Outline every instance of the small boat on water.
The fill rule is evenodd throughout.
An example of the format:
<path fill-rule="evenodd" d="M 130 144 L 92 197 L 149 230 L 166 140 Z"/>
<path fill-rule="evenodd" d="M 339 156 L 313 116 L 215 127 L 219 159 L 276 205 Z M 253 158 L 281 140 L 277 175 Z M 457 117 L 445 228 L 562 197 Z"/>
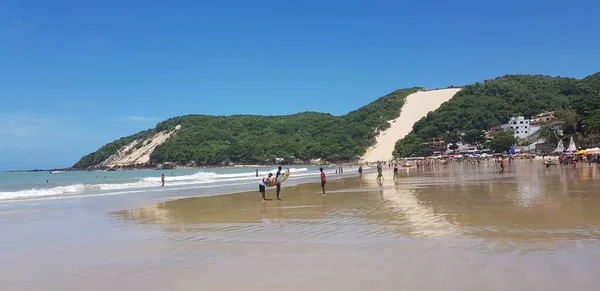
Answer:
<path fill-rule="evenodd" d="M 63 173 L 66 171 L 50 171 L 50 174 L 54 174 Z"/>

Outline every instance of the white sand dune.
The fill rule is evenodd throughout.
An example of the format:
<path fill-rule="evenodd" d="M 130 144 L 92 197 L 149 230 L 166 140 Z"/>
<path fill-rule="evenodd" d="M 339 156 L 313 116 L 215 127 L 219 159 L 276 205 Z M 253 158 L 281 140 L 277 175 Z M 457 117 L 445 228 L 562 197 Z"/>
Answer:
<path fill-rule="evenodd" d="M 382 161 L 391 159 L 395 144 L 398 140 L 403 138 L 411 131 L 414 124 L 430 112 L 435 110 L 441 106 L 441 104 L 451 99 L 461 88 L 453 88 L 451 89 L 446 89 L 427 91 L 420 91 L 407 96 L 399 117 L 390 121 L 391 127 L 384 131 L 380 132 L 375 145 L 368 149 L 364 156 L 361 159 L 366 162 Z"/>
<path fill-rule="evenodd" d="M 115 154 L 111 156 L 101 164 L 101 166 L 110 168 L 124 166 L 129 166 L 144 165 L 150 162 L 150 156 L 156 147 L 162 144 L 178 130 L 182 127 L 178 124 L 173 131 L 165 131 L 157 133 L 149 139 L 145 140 L 135 140 L 122 148 Z"/>

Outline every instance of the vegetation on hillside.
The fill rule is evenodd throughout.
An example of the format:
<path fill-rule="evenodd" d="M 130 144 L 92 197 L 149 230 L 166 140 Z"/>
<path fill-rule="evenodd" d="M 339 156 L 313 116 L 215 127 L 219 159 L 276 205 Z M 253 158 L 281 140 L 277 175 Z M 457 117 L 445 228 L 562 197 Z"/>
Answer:
<path fill-rule="evenodd" d="M 402 157 L 423 155 L 423 149 L 417 143 L 439 137 L 452 138 L 456 136 L 458 132 L 467 132 L 473 130 L 486 130 L 507 122 L 510 117 L 517 116 L 529 117 L 545 111 L 556 110 L 558 118 L 564 121 L 562 130 L 567 135 L 598 133 L 598 128 L 594 126 L 594 110 L 600 109 L 600 72 L 581 80 L 570 78 L 554 77 L 535 75 L 509 75 L 490 80 L 465 87 L 449 101 L 443 104 L 435 111 L 430 113 L 415 124 L 411 133 L 396 143 L 395 155 Z M 581 125 L 587 125 L 587 130 Z"/>
<path fill-rule="evenodd" d="M 378 131 L 386 129 L 390 126 L 388 121 L 398 117 L 406 97 L 420 88 L 411 88 L 394 91 L 359 109 L 342 116 L 312 112 L 307 112 L 284 116 L 267 116 L 245 115 L 223 116 L 189 115 L 172 118 L 160 123 L 153 129 L 120 139 L 104 146 L 97 151 L 86 156 L 72 167 L 77 168 L 87 168 L 96 166 L 125 145 L 142 136 L 146 137 L 157 132 L 173 130 L 177 125 L 181 125 L 181 129 L 164 143 L 157 147 L 151 155 L 151 163 L 156 164 L 167 162 L 172 162 L 180 164 L 211 165 L 230 162 L 237 163 L 262 163 L 268 160 L 273 161 L 277 158 L 291 159 L 292 157 L 306 160 L 314 158 L 321 158 L 332 161 L 352 159 L 363 154 L 369 146 L 373 144 Z"/>
<path fill-rule="evenodd" d="M 145 130 L 130 136 L 124 137 L 105 145 L 98 150 L 83 157 L 73 166 L 73 168 L 82 169 L 97 165 L 101 163 L 107 159 L 112 155 L 116 153 L 123 147 L 138 139 L 146 139 L 152 136 L 156 132 L 153 130 Z"/>

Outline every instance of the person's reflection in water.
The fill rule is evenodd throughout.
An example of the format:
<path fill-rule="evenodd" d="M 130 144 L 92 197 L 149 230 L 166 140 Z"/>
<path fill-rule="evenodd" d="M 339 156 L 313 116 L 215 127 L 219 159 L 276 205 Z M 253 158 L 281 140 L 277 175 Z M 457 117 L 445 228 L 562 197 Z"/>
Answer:
<path fill-rule="evenodd" d="M 261 207 L 261 219 L 263 223 L 271 223 L 271 222 L 267 216 L 267 206 L 264 202 Z"/>
<path fill-rule="evenodd" d="M 328 215 L 328 213 L 326 201 L 326 197 L 324 196 L 322 196 L 322 206 L 323 218 L 326 218 Z"/>
<path fill-rule="evenodd" d="M 279 201 L 277 201 L 277 215 L 275 220 L 278 224 L 279 223 L 282 216 L 282 212 L 281 205 Z"/>

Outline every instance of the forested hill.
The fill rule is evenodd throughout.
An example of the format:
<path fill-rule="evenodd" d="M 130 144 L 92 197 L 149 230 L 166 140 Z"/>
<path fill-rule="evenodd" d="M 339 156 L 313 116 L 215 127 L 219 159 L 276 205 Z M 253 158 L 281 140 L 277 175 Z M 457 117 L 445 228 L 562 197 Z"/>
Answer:
<path fill-rule="evenodd" d="M 493 127 L 507 122 L 511 116 L 524 116 L 528 117 L 548 110 L 571 110 L 579 115 L 574 120 L 580 125 L 586 123 L 586 119 L 590 118 L 594 111 L 600 109 L 600 72 L 580 80 L 571 78 L 555 77 L 536 75 L 508 75 L 472 85 L 466 86 L 449 101 L 443 104 L 436 110 L 414 124 L 412 132 L 403 139 L 397 142 L 395 149 L 395 155 L 402 157 L 432 154 L 421 144 L 433 138 L 441 137 L 450 142 L 457 138 L 459 133 L 471 130 L 487 130 Z"/>
<path fill-rule="evenodd" d="M 156 133 L 173 131 L 178 124 L 181 128 L 171 137 L 153 150 L 150 156 L 150 164 L 157 164 L 171 162 L 179 164 L 212 165 L 228 162 L 239 163 L 260 163 L 278 158 L 289 158 L 293 157 L 305 160 L 316 158 L 321 158 L 332 161 L 352 159 L 365 153 L 366 149 L 373 144 L 378 131 L 390 127 L 388 121 L 398 117 L 406 97 L 423 88 L 411 88 L 394 91 L 359 109 L 342 116 L 335 116 L 323 113 L 307 112 L 283 116 L 236 115 L 230 116 L 188 115 L 169 119 L 158 124 L 155 128 L 116 140 L 85 156 L 72 167 L 78 169 L 84 169 L 97 166 L 107 159 L 135 141 L 151 139 Z"/>

